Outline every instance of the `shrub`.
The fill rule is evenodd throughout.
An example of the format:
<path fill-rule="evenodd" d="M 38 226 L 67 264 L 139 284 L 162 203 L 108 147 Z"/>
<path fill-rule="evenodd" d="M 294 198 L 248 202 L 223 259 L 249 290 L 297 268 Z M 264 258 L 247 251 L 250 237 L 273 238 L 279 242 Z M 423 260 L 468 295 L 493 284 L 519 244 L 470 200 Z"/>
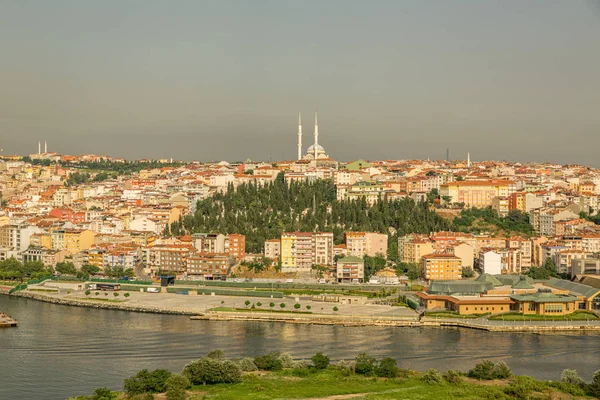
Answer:
<path fill-rule="evenodd" d="M 329 366 L 330 362 L 330 358 L 320 352 L 317 352 L 311 359 L 312 362 L 315 368 L 319 370 L 323 370 L 327 368 Z"/>
<path fill-rule="evenodd" d="M 95 295 L 98 296 L 99 294 L 99 292 L 95 292 Z"/>
<path fill-rule="evenodd" d="M 117 292 L 115 292 L 113 293 L 114 297 L 118 297 L 119 295 L 119 293 Z"/>
<path fill-rule="evenodd" d="M 294 307 L 297 311 L 298 310 L 301 308 L 301 305 L 297 303 L 294 305 Z"/>
<path fill-rule="evenodd" d="M 222 350 L 218 349 L 210 352 L 205 356 L 212 359 L 218 359 L 216 360 L 224 359 L 224 353 Z"/>
<path fill-rule="evenodd" d="M 190 383 L 189 379 L 185 376 L 178 374 L 173 374 L 166 380 L 166 394 L 167 400 L 186 400 L 186 390 L 190 387 Z"/>
<path fill-rule="evenodd" d="M 335 367 L 339 369 L 344 370 L 346 369 L 352 371 L 350 372 L 354 372 L 355 366 L 355 362 L 353 361 L 340 360 L 336 365 L 335 363 Z"/>
<path fill-rule="evenodd" d="M 90 290 L 86 290 L 85 293 L 86 296 L 88 296 L 92 293 L 91 292 Z"/>
<path fill-rule="evenodd" d="M 189 379 L 192 384 L 205 384 L 228 383 L 234 383 L 240 380 L 241 376 L 241 372 L 239 367 L 231 361 L 204 357 L 186 365 L 182 373 L 184 375 Z"/>
<path fill-rule="evenodd" d="M 483 362 L 476 364 L 476 366 L 468 372 L 468 376 L 480 380 L 505 379 L 510 377 L 512 373 L 509 367 L 503 361 L 495 363 L 489 360 L 484 360 Z"/>
<path fill-rule="evenodd" d="M 395 378 L 398 374 L 398 369 L 396 360 L 389 357 L 384 357 L 379 363 L 376 368 L 376 375 L 380 377 Z"/>
<path fill-rule="evenodd" d="M 443 377 L 445 381 L 451 384 L 458 385 L 462 383 L 463 383 L 463 381 L 461 377 L 459 372 L 454 370 L 448 370 L 447 372 L 443 374 Z"/>
<path fill-rule="evenodd" d="M 282 309 L 286 307 L 286 304 L 285 303 L 281 303 L 280 306 Z"/>
<path fill-rule="evenodd" d="M 293 368 L 294 364 L 294 361 L 292 357 L 289 353 L 281 353 L 278 358 L 281 362 L 282 364 L 282 368 Z"/>
<path fill-rule="evenodd" d="M 103 295 L 108 296 L 108 293 L 106 292 L 103 293 L 105 294 Z"/>
<path fill-rule="evenodd" d="M 294 360 L 292 364 L 291 368 L 296 369 L 308 369 L 310 365 L 307 361 L 303 360 Z"/>
<path fill-rule="evenodd" d="M 239 361 L 238 362 L 238 366 L 242 372 L 251 372 L 256 371 L 259 369 L 258 368 L 254 362 L 255 361 L 251 358 L 246 357 Z"/>
<path fill-rule="evenodd" d="M 130 298 L 130 293 L 128 292 L 127 291 L 124 295 L 124 297 L 128 298 L 129 296 Z"/>
<path fill-rule="evenodd" d="M 306 305 L 306 309 L 309 310 L 311 309 L 311 306 L 310 305 Z"/>
<path fill-rule="evenodd" d="M 257 307 L 261 307 L 262 305 L 262 303 L 261 302 L 257 302 L 256 305 Z"/>
<path fill-rule="evenodd" d="M 116 393 L 105 387 L 103 388 L 99 388 L 95 389 L 94 393 L 91 397 L 90 399 L 93 400 L 116 400 L 118 395 Z"/>
<path fill-rule="evenodd" d="M 164 392 L 165 388 L 165 383 L 171 374 L 168 370 L 162 369 L 158 369 L 152 372 L 145 369 L 140 371 L 135 375 L 124 380 L 124 392 L 129 396 L 146 393 L 157 393 Z"/>
<path fill-rule="evenodd" d="M 363 375 L 369 375 L 374 372 L 375 368 L 376 359 L 372 357 L 365 353 L 360 353 L 355 359 L 355 373 Z"/>
<path fill-rule="evenodd" d="M 275 306 L 275 303 L 273 302 L 272 301 L 269 305 L 271 308 Z"/>
<path fill-rule="evenodd" d="M 600 370 L 598 370 L 594 372 L 594 373 L 591 384 L 589 385 L 588 386 L 587 390 L 590 395 L 600 398 Z"/>
<path fill-rule="evenodd" d="M 333 309 L 334 312 L 337 312 L 339 310 L 337 306 L 334 306 Z"/>
<path fill-rule="evenodd" d="M 421 376 L 421 380 L 426 383 L 431 385 L 436 384 L 440 384 L 444 382 L 444 379 L 441 373 L 435 369 L 429 369 Z"/>
<path fill-rule="evenodd" d="M 248 300 L 247 299 L 244 303 L 246 306 L 247 308 L 249 306 L 251 302 Z"/>
<path fill-rule="evenodd" d="M 255 357 L 254 362 L 259 370 L 270 371 L 275 371 L 283 369 L 283 364 L 279 357 L 279 353 L 271 353 L 261 356 Z"/>
<path fill-rule="evenodd" d="M 582 386 L 585 384 L 584 380 L 578 375 L 576 370 L 568 369 L 566 369 L 562 371 L 561 376 L 561 382 L 573 385 Z"/>

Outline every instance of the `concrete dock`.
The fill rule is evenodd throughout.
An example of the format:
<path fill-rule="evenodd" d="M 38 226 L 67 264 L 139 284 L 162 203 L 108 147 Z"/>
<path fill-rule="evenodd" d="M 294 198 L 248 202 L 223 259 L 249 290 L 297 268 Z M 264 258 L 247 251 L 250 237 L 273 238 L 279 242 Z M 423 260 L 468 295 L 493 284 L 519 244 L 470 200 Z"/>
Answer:
<path fill-rule="evenodd" d="M 0 328 L 7 327 L 16 327 L 18 322 L 11 317 L 4 313 L 0 313 Z"/>

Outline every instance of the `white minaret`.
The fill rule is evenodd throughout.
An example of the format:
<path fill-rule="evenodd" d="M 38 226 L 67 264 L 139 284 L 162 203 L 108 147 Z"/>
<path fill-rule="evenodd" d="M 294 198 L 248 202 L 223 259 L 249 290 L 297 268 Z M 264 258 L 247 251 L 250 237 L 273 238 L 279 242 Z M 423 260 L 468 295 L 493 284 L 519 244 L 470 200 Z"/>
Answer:
<path fill-rule="evenodd" d="M 299 110 L 298 129 L 298 141 L 297 145 L 298 149 L 297 148 L 298 154 L 298 160 L 301 160 L 302 158 L 302 130 L 301 117 L 301 113 Z"/>
<path fill-rule="evenodd" d="M 49 152 L 47 150 L 47 141 L 45 141 L 44 153 L 45 153 Z"/>
<path fill-rule="evenodd" d="M 39 141 L 38 144 L 38 154 L 41 154 L 41 141 Z"/>
<path fill-rule="evenodd" d="M 467 162 L 467 167 L 470 168 L 471 168 L 470 154 L 468 151 Z"/>
<path fill-rule="evenodd" d="M 314 137 L 314 157 L 315 165 L 316 165 L 318 153 L 318 134 L 319 136 L 318 129 L 318 119 L 317 112 L 315 112 L 315 118 Z"/>

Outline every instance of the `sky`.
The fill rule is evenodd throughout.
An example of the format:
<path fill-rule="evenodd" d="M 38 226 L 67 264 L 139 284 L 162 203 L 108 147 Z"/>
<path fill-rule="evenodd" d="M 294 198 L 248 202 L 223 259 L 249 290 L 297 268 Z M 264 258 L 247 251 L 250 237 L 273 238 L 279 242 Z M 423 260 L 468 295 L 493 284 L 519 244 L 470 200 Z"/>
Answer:
<path fill-rule="evenodd" d="M 600 0 L 508 0 L 504 1 L 456 0 L 403 1 L 399 0 L 217 0 L 159 0 L 45 1 L 0 0 L 0 147 L 5 155 L 37 153 L 37 142 L 47 140 L 49 150 L 65 154 L 95 153 L 128 158 L 172 158 L 187 160 L 292 160 L 297 154 L 297 112 L 303 111 L 304 151 L 313 141 L 313 113 L 319 111 L 319 141 L 333 159 L 444 159 L 449 147 L 451 159 L 485 159 L 589 164 L 600 167 Z"/>

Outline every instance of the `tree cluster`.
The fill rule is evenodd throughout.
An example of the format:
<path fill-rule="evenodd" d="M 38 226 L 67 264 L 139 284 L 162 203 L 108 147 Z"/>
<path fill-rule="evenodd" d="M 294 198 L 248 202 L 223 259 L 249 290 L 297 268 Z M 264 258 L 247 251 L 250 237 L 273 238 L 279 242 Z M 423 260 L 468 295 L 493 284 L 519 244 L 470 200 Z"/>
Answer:
<path fill-rule="evenodd" d="M 506 217 L 500 217 L 497 212 L 490 207 L 480 208 L 476 208 L 472 207 L 463 209 L 458 216 L 454 219 L 452 229 L 458 232 L 477 232 L 481 230 L 486 230 L 492 226 L 496 226 L 506 232 L 529 235 L 533 234 L 534 230 L 529 221 L 529 215 L 518 210 L 511 210 Z"/>
<path fill-rule="evenodd" d="M 428 203 L 405 199 L 390 201 L 382 199 L 372 206 L 367 204 L 366 200 L 340 201 L 336 200 L 336 191 L 334 183 L 329 180 L 318 180 L 314 182 L 285 182 L 283 173 L 279 173 L 274 182 L 261 186 L 252 183 L 242 184 L 235 189 L 231 184 L 225 193 L 217 193 L 213 197 L 198 202 L 196 213 L 173 223 L 168 231 L 172 236 L 199 232 L 240 233 L 246 235 L 246 251 L 259 254 L 262 250 L 265 240 L 280 237 L 283 232 L 303 231 L 312 232 L 316 231 L 333 232 L 335 244 L 343 243 L 345 231 L 368 231 L 386 233 L 392 228 L 400 235 L 411 233 L 426 233 L 450 228 L 450 223 L 431 210 Z M 397 249 L 393 249 L 394 237 L 389 242 L 397 258 Z"/>
<path fill-rule="evenodd" d="M 533 279 L 540 280 L 546 280 L 558 276 L 554 262 L 551 258 L 547 258 L 545 261 L 543 266 L 538 267 L 532 266 L 529 270 L 527 275 Z"/>

